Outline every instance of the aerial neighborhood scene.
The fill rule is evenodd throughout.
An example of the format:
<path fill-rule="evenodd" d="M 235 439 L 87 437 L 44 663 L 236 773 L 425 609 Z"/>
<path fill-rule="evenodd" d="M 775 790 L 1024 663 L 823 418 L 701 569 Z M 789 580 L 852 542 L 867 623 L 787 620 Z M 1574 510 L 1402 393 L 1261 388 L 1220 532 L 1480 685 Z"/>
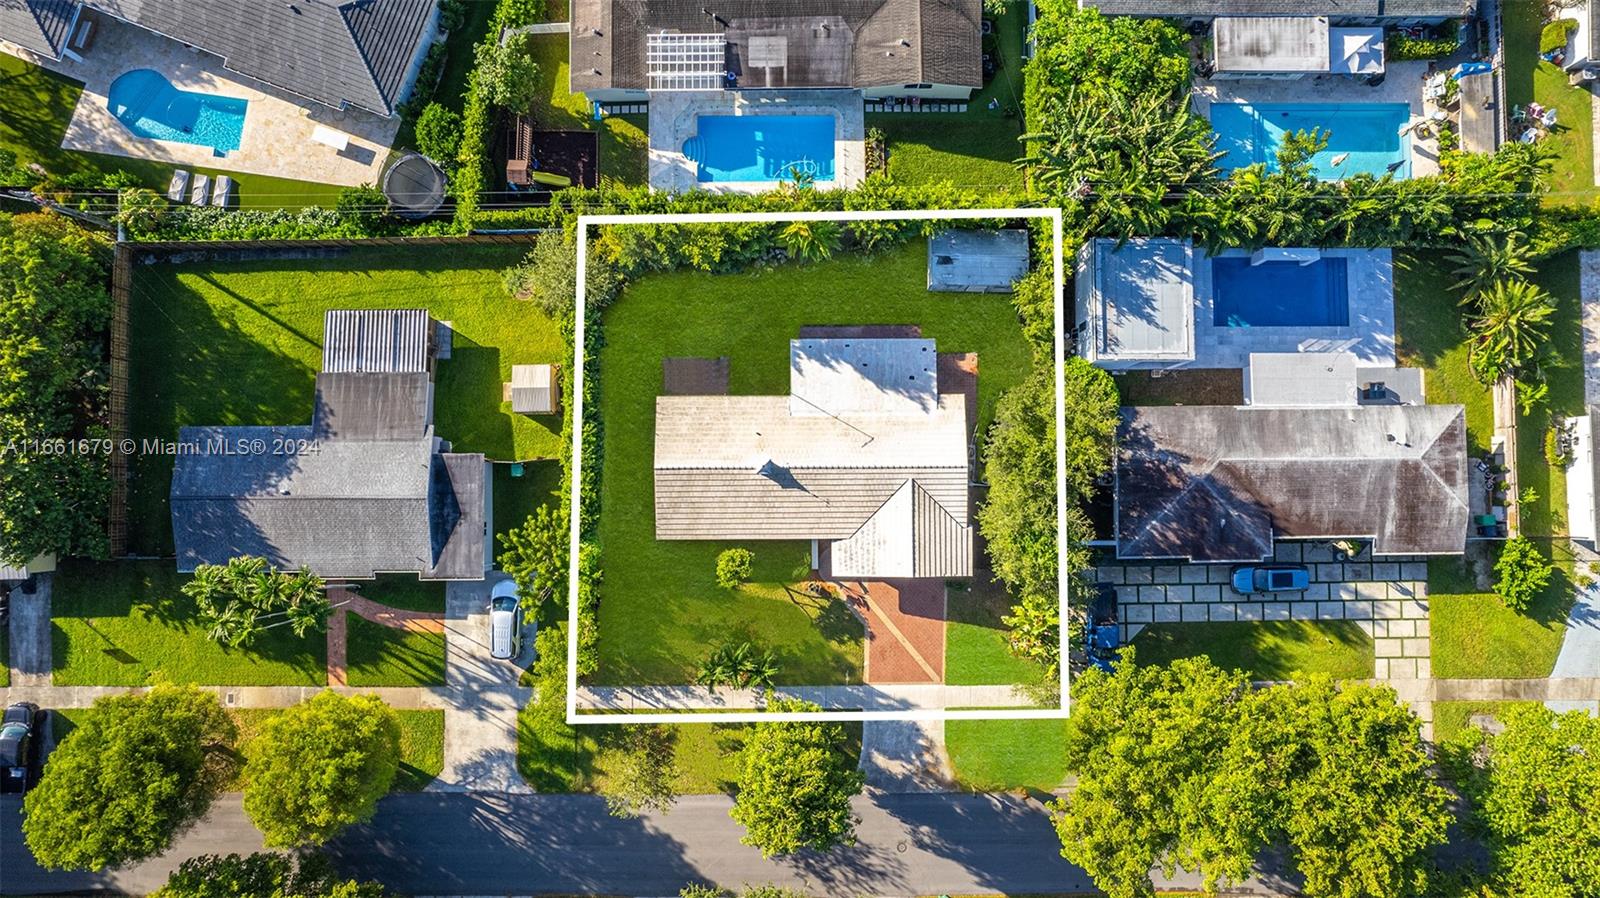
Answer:
<path fill-rule="evenodd" d="M 0 895 L 152 894 L 166 898 L 382 898 L 386 896 L 1308 896 L 1312 898 L 1598 898 L 1600 862 L 1600 0 L 0 0 Z"/>

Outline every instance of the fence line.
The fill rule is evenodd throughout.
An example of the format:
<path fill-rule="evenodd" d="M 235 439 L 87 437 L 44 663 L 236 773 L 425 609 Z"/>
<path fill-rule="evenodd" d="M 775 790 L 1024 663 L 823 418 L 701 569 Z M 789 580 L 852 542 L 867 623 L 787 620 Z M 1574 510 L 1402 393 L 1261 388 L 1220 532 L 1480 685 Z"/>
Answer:
<path fill-rule="evenodd" d="M 128 436 L 129 326 L 129 300 L 132 278 L 132 254 L 127 244 L 117 244 L 113 255 L 111 292 L 113 303 L 110 337 L 110 376 L 108 406 L 108 426 L 114 446 L 119 447 Z M 126 554 L 127 548 L 128 457 L 117 448 L 110 453 L 111 491 L 107 522 L 111 553 L 115 557 Z"/>

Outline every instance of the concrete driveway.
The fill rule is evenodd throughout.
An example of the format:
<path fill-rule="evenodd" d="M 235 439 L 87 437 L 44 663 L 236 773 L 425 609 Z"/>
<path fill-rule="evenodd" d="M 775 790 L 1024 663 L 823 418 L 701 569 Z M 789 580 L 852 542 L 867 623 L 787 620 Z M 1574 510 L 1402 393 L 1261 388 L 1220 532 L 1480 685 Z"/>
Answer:
<path fill-rule="evenodd" d="M 10 616 L 8 624 L 10 644 L 10 682 L 12 686 L 49 686 L 52 678 L 51 616 L 52 574 L 40 574 L 35 579 L 35 590 L 30 596 L 21 586 L 10 592 Z"/>
<path fill-rule="evenodd" d="M 485 791 L 519 793 L 531 791 L 516 769 L 517 713 L 532 697 L 532 690 L 518 685 L 521 672 L 533 656 L 531 633 L 525 633 L 522 655 L 514 662 L 495 660 L 490 654 L 488 603 L 491 586 L 507 577 L 497 573 L 480 582 L 452 582 L 447 585 L 445 630 L 446 652 L 446 691 L 450 701 L 445 713 L 444 769 L 429 789 L 436 791 Z"/>

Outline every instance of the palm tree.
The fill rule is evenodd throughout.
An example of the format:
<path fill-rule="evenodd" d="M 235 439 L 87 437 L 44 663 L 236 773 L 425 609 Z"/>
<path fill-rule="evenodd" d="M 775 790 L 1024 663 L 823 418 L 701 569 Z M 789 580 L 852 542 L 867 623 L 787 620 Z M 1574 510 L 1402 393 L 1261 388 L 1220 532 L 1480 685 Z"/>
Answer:
<path fill-rule="evenodd" d="M 1551 298 L 1538 287 L 1527 281 L 1502 279 L 1477 296 L 1477 313 L 1471 321 L 1473 368 L 1478 377 L 1486 383 L 1493 383 L 1507 376 L 1513 376 L 1533 363 L 1547 336 L 1555 307 Z"/>
<path fill-rule="evenodd" d="M 1510 232 L 1502 235 L 1476 234 L 1469 235 L 1463 248 L 1447 257 L 1453 266 L 1451 272 L 1457 279 L 1450 287 L 1463 292 L 1463 304 L 1477 297 L 1501 282 L 1521 279 L 1532 273 L 1531 250 L 1524 237 L 1519 232 Z"/>
<path fill-rule="evenodd" d="M 838 222 L 822 220 L 818 221 L 794 221 L 783 230 L 781 237 L 791 256 L 806 261 L 821 261 L 830 258 L 841 242 L 842 231 Z"/>
<path fill-rule="evenodd" d="M 722 686 L 737 688 L 766 689 L 771 688 L 779 670 L 774 654 L 770 650 L 760 651 L 749 641 L 736 644 L 724 644 L 714 649 L 702 664 L 696 678 L 697 684 L 715 689 Z"/>

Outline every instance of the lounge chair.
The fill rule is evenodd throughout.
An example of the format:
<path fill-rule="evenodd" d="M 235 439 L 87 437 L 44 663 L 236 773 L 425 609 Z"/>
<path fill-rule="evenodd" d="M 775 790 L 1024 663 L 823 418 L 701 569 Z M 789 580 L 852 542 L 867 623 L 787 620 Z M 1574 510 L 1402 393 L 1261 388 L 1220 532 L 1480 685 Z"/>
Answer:
<path fill-rule="evenodd" d="M 195 178 L 190 195 L 190 203 L 197 206 L 207 206 L 209 198 L 211 183 L 210 175 L 200 174 Z"/>
<path fill-rule="evenodd" d="M 173 202 L 183 202 L 187 193 L 190 184 L 191 174 L 188 170 L 173 170 L 166 197 Z"/>
<path fill-rule="evenodd" d="M 226 175 L 219 175 L 215 180 L 211 201 L 212 205 L 225 208 L 231 204 L 234 185 L 233 179 Z"/>

